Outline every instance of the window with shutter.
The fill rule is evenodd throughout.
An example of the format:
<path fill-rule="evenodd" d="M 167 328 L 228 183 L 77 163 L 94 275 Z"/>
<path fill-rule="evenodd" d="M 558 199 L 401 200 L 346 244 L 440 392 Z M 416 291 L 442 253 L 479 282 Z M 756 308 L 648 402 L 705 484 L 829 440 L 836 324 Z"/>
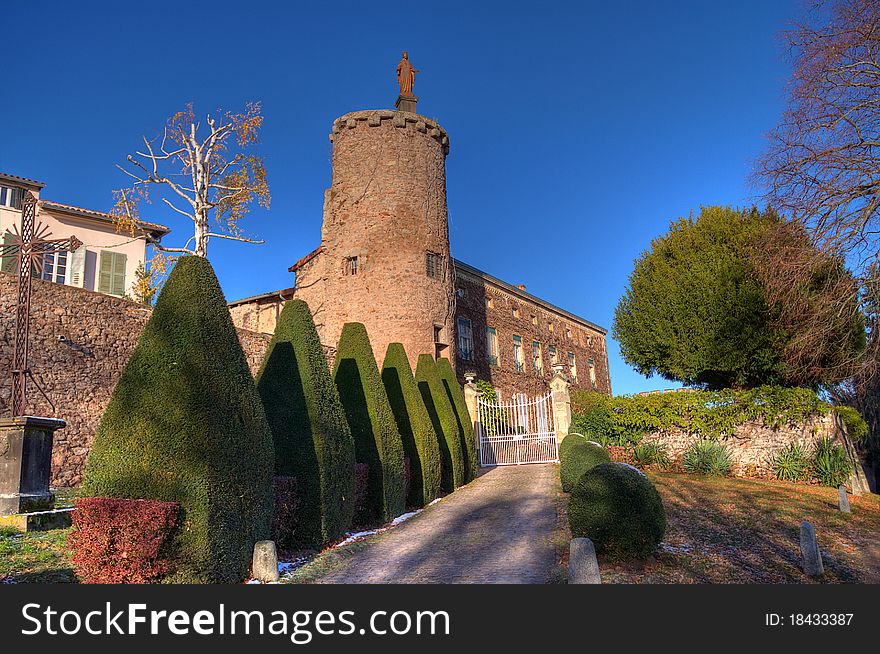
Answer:
<path fill-rule="evenodd" d="M 111 290 L 111 294 L 121 296 L 125 294 L 126 290 L 125 280 L 126 262 L 127 258 L 125 254 L 118 253 L 114 253 L 113 278 Z"/>
<path fill-rule="evenodd" d="M 121 253 L 104 250 L 100 255 L 98 277 L 98 291 L 104 293 L 120 296 L 124 295 L 126 289 L 125 285 L 126 255 Z"/>
<path fill-rule="evenodd" d="M 15 274 L 17 270 L 17 258 L 12 255 L 8 256 L 4 256 L 0 262 L 0 268 L 4 272 Z M 12 242 L 13 238 L 13 235 L 9 233 L 3 233 L 3 244 L 6 245 Z"/>
<path fill-rule="evenodd" d="M 69 257 L 69 273 L 67 277 L 67 283 L 72 286 L 81 288 L 85 287 L 85 274 L 86 254 L 87 250 L 84 246 L 80 246 L 77 250 L 71 253 Z"/>

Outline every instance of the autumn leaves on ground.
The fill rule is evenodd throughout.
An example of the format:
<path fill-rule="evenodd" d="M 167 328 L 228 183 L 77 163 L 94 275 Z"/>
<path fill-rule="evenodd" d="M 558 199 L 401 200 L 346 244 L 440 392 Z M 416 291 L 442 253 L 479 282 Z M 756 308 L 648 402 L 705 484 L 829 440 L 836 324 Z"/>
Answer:
<path fill-rule="evenodd" d="M 837 509 L 837 491 L 826 487 L 779 482 L 648 472 L 661 495 L 667 515 L 667 529 L 661 549 L 646 561 L 616 562 L 600 556 L 602 583 L 811 583 L 800 567 L 799 526 L 804 519 L 815 525 L 826 571 L 823 583 L 880 583 L 880 544 L 876 538 L 880 528 L 880 495 L 850 496 L 852 514 L 844 514 Z M 563 496 L 562 509 L 567 503 L 567 496 Z"/>

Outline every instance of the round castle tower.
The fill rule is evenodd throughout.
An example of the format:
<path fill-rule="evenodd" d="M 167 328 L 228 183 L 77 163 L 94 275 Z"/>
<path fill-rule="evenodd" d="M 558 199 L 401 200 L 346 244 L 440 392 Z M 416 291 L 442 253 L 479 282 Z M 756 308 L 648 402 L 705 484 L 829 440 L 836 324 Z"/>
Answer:
<path fill-rule="evenodd" d="M 321 319 L 322 342 L 336 345 L 344 322 L 362 322 L 366 327 L 380 368 L 389 342 L 402 342 L 413 367 L 420 353 L 450 357 L 453 334 L 454 294 L 450 254 L 446 194 L 445 159 L 450 147 L 447 133 L 435 122 L 411 111 L 375 110 L 349 113 L 335 120 L 332 129 L 332 185 L 325 193 L 322 238 L 324 266 L 324 300 Z"/>

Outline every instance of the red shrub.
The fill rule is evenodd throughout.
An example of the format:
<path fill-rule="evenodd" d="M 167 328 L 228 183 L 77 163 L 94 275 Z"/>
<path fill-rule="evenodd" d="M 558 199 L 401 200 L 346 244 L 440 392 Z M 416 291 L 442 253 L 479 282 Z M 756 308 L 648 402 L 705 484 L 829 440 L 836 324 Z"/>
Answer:
<path fill-rule="evenodd" d="M 72 561 L 75 573 L 83 583 L 150 583 L 158 580 L 171 570 L 171 562 L 161 550 L 178 521 L 179 505 L 173 502 L 111 498 L 80 498 L 72 515 L 73 530 L 68 537 L 68 545 L 73 551 Z"/>
<path fill-rule="evenodd" d="M 613 462 L 620 462 L 635 466 L 638 462 L 635 457 L 632 450 L 629 448 L 621 446 L 614 446 L 610 445 L 606 448 L 610 457 Z"/>
<path fill-rule="evenodd" d="M 367 484 L 368 482 L 369 466 L 364 463 L 355 463 L 354 469 L 355 477 L 355 516 L 362 516 L 366 509 Z"/>
<path fill-rule="evenodd" d="M 287 548 L 293 546 L 301 501 L 298 495 L 296 478 L 291 476 L 277 476 L 273 478 L 274 496 L 274 510 L 272 526 L 272 537 L 279 548 Z"/>
<path fill-rule="evenodd" d="M 411 461 L 410 457 L 404 457 L 404 472 L 405 492 L 404 497 L 409 499 L 411 488 L 412 478 Z"/>

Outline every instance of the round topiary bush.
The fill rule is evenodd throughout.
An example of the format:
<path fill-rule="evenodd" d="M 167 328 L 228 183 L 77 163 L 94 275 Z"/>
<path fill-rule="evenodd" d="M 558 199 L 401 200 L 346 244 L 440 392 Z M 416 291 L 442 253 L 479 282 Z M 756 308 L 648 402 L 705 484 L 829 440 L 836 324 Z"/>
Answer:
<path fill-rule="evenodd" d="M 664 536 L 666 525 L 665 511 L 659 494 L 654 486 L 643 473 L 623 463 L 603 463 L 586 472 L 578 481 L 572 491 L 568 512 L 569 521 L 573 537 L 589 537 L 594 543 L 597 550 L 616 558 L 644 558 L 654 552 Z"/>
<path fill-rule="evenodd" d="M 588 442 L 588 440 L 583 434 L 577 433 L 569 432 L 562 440 L 559 444 L 558 449 L 558 457 L 560 461 L 567 456 L 568 451 L 574 446 L 578 444 L 583 444 Z"/>
<path fill-rule="evenodd" d="M 571 492 L 583 474 L 600 464 L 609 463 L 611 459 L 607 451 L 599 445 L 588 441 L 577 439 L 573 444 L 565 446 L 571 435 L 564 437 L 560 453 L 560 476 L 563 492 Z"/>

